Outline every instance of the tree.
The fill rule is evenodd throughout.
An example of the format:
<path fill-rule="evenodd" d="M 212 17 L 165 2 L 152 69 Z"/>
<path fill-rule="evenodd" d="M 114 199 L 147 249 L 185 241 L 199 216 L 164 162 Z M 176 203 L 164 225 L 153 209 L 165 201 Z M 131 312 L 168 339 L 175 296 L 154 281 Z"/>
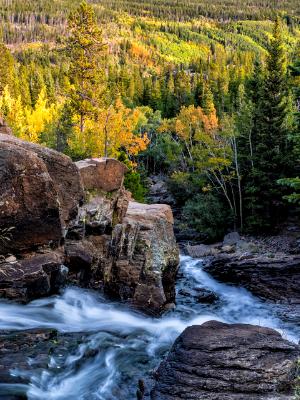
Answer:
<path fill-rule="evenodd" d="M 75 113 L 79 115 L 80 122 L 79 124 L 81 133 L 84 131 L 86 118 L 95 114 L 101 102 L 101 97 L 104 92 L 104 85 L 103 56 L 105 46 L 103 42 L 101 30 L 98 26 L 93 8 L 84 0 L 76 10 L 71 13 L 68 21 L 69 35 L 67 49 L 68 55 L 70 58 L 70 67 L 69 74 L 71 85 L 70 93 L 71 99 L 71 103 Z"/>
<path fill-rule="evenodd" d="M 12 55 L 9 50 L 4 44 L 0 43 L 0 66 L 1 64 L 0 71 L 0 95 L 2 94 L 6 86 L 10 89 L 11 92 L 15 91 L 14 90 L 14 86 L 16 83 L 15 68 L 15 64 L 14 59 Z"/>
<path fill-rule="evenodd" d="M 249 228 L 253 230 L 270 229 L 278 222 L 283 213 L 282 193 L 276 181 L 288 175 L 291 165 L 291 150 L 288 135 L 287 122 L 289 115 L 288 101 L 289 95 L 287 88 L 287 68 L 286 55 L 282 39 L 280 23 L 278 17 L 275 23 L 266 64 L 266 68 L 262 81 L 259 69 L 255 71 L 256 75 L 253 84 L 254 90 L 253 95 L 254 111 L 253 130 L 251 136 L 251 146 L 248 151 L 252 151 L 251 167 L 245 175 L 245 198 L 248 210 L 247 220 Z M 242 168 L 245 172 L 250 167 L 244 164 Z"/>
<path fill-rule="evenodd" d="M 86 119 L 86 128 L 83 133 L 75 131 L 74 137 L 68 141 L 72 151 L 79 155 L 80 151 L 84 154 L 95 157 L 111 157 L 118 158 L 121 152 L 125 152 L 128 159 L 133 159 L 141 151 L 145 150 L 148 144 L 148 140 L 147 135 L 142 133 L 140 127 L 147 122 L 143 113 L 139 108 L 133 110 L 125 107 L 120 98 L 118 98 L 115 105 L 99 110 L 96 120 Z"/>

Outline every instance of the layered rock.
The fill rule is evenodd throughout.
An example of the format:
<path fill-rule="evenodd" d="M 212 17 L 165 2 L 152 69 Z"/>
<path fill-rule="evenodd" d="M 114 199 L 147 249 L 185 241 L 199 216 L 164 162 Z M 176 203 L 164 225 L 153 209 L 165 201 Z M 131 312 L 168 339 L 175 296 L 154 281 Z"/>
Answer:
<path fill-rule="evenodd" d="M 279 333 L 271 329 L 257 326 L 237 324 L 230 325 L 214 321 L 210 321 L 200 326 L 192 326 L 186 329 L 177 339 L 165 361 L 162 362 L 156 373 L 156 383 L 151 395 L 151 400 L 177 400 L 188 399 L 223 400 L 292 400 L 296 375 L 296 366 L 300 353 L 300 347 L 283 339 Z"/>
<path fill-rule="evenodd" d="M 57 292 L 59 288 L 63 286 L 66 282 L 68 270 L 63 264 L 64 260 L 63 254 L 59 252 L 50 252 L 43 254 L 30 256 L 23 260 L 12 262 L 5 262 L 0 263 L 0 297 L 4 297 L 13 300 L 25 302 L 41 297 L 50 295 Z"/>
<path fill-rule="evenodd" d="M 147 305 L 148 311 L 156 313 L 161 311 L 165 305 L 175 300 L 175 280 L 179 263 L 179 254 L 173 231 L 173 217 L 170 207 L 166 205 L 149 205 L 130 202 L 128 209 L 122 224 L 116 225 L 113 231 L 110 252 L 113 261 L 104 269 L 104 288 L 118 295 L 121 299 L 132 299 L 134 305 L 143 308 Z"/>
<path fill-rule="evenodd" d="M 216 279 L 222 282 L 242 286 L 246 288 L 258 297 L 278 302 L 295 304 L 300 302 L 300 256 L 282 256 L 273 258 L 261 256 L 254 256 L 242 258 L 224 255 L 213 258 L 205 267 L 204 270 L 209 273 Z"/>

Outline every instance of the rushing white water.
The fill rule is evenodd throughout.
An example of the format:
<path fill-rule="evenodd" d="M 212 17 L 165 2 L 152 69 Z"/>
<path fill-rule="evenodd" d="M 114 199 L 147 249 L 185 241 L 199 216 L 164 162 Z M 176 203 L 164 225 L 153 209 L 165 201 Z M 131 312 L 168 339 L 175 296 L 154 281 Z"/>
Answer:
<path fill-rule="evenodd" d="M 22 330 L 34 328 L 52 328 L 64 333 L 82 334 L 83 339 L 65 356 L 49 357 L 48 369 L 41 371 L 30 371 L 30 385 L 0 385 L 0 393 L 8 393 L 14 390 L 26 392 L 30 400 L 75 400 L 95 399 L 108 400 L 135 399 L 135 395 L 138 379 L 148 379 L 176 338 L 187 326 L 203 323 L 211 319 L 232 323 L 239 322 L 271 327 L 280 331 L 283 336 L 295 342 L 300 338 L 300 328 L 295 325 L 285 323 L 277 317 L 272 306 L 260 301 L 243 289 L 218 283 L 202 270 L 201 260 L 195 260 L 188 257 L 182 257 L 180 274 L 178 282 L 178 297 L 176 309 L 160 318 L 154 319 L 129 310 L 124 304 L 113 303 L 94 292 L 72 288 L 66 289 L 62 295 L 35 301 L 25 306 L 4 302 L 0 303 L 0 330 Z M 200 288 L 210 289 L 221 299 L 214 305 L 197 304 L 196 295 Z M 27 377 L 29 372 L 16 370 L 12 374 Z M 29 360 L 33 365 L 35 360 Z"/>

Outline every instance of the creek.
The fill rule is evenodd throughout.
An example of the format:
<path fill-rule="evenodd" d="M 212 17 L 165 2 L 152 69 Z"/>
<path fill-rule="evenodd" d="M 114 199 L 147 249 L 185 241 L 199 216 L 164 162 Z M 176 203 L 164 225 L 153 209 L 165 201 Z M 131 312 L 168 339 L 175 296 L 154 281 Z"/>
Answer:
<path fill-rule="evenodd" d="M 68 287 L 60 295 L 34 301 L 26 305 L 18 305 L 12 302 L 0 301 L 0 330 L 20 331 L 39 328 L 51 328 L 67 335 L 74 335 L 74 342 L 71 348 L 59 354 L 49 355 L 48 368 L 44 369 L 36 368 L 29 371 L 16 369 L 10 372 L 14 375 L 26 378 L 29 384 L 0 384 L 0 394 L 25 393 L 30 400 L 135 400 L 138 379 L 143 379 L 147 387 L 151 387 L 153 373 L 180 333 L 188 326 L 203 323 L 210 320 L 217 320 L 229 323 L 246 323 L 270 327 L 277 330 L 287 339 L 296 342 L 300 339 L 300 329 L 299 325 L 282 321 L 276 311 L 276 306 L 257 299 L 244 289 L 219 283 L 202 270 L 202 261 L 181 255 L 181 264 L 177 282 L 177 306 L 159 318 L 150 317 L 136 312 L 123 303 L 110 301 L 98 293 L 78 288 Z M 212 291 L 219 299 L 212 304 L 200 304 L 199 294 L 203 288 Z M 29 358 L 28 363 L 34 366 L 35 360 Z M 150 399 L 148 390 L 144 399 Z"/>

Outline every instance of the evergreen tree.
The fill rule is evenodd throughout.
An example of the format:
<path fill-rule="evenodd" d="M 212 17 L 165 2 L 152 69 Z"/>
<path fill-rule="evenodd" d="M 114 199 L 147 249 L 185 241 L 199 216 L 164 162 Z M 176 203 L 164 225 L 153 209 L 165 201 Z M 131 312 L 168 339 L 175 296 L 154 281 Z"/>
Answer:
<path fill-rule="evenodd" d="M 100 101 L 104 91 L 103 83 L 104 77 L 102 60 L 104 45 L 101 31 L 97 24 L 95 14 L 92 7 L 84 0 L 76 10 L 72 12 L 69 18 L 68 25 L 70 34 L 67 48 L 70 59 L 70 69 L 69 73 L 71 85 L 71 103 L 74 110 L 80 117 L 80 131 L 83 132 L 85 120 L 87 116 L 95 114 L 96 110 L 99 106 Z"/>
<path fill-rule="evenodd" d="M 248 227 L 255 230 L 270 229 L 283 217 L 282 189 L 277 185 L 277 180 L 287 175 L 291 162 L 288 134 L 286 123 L 288 116 L 287 67 L 286 62 L 286 56 L 282 40 L 280 23 L 278 18 L 274 26 L 273 37 L 270 44 L 269 54 L 267 60 L 265 75 L 262 84 L 262 90 L 258 87 L 261 83 L 258 68 L 256 70 L 256 78 L 253 82 L 252 92 L 254 103 L 254 135 L 252 139 L 253 147 L 252 168 L 246 177 L 245 188 L 248 207 Z"/>

